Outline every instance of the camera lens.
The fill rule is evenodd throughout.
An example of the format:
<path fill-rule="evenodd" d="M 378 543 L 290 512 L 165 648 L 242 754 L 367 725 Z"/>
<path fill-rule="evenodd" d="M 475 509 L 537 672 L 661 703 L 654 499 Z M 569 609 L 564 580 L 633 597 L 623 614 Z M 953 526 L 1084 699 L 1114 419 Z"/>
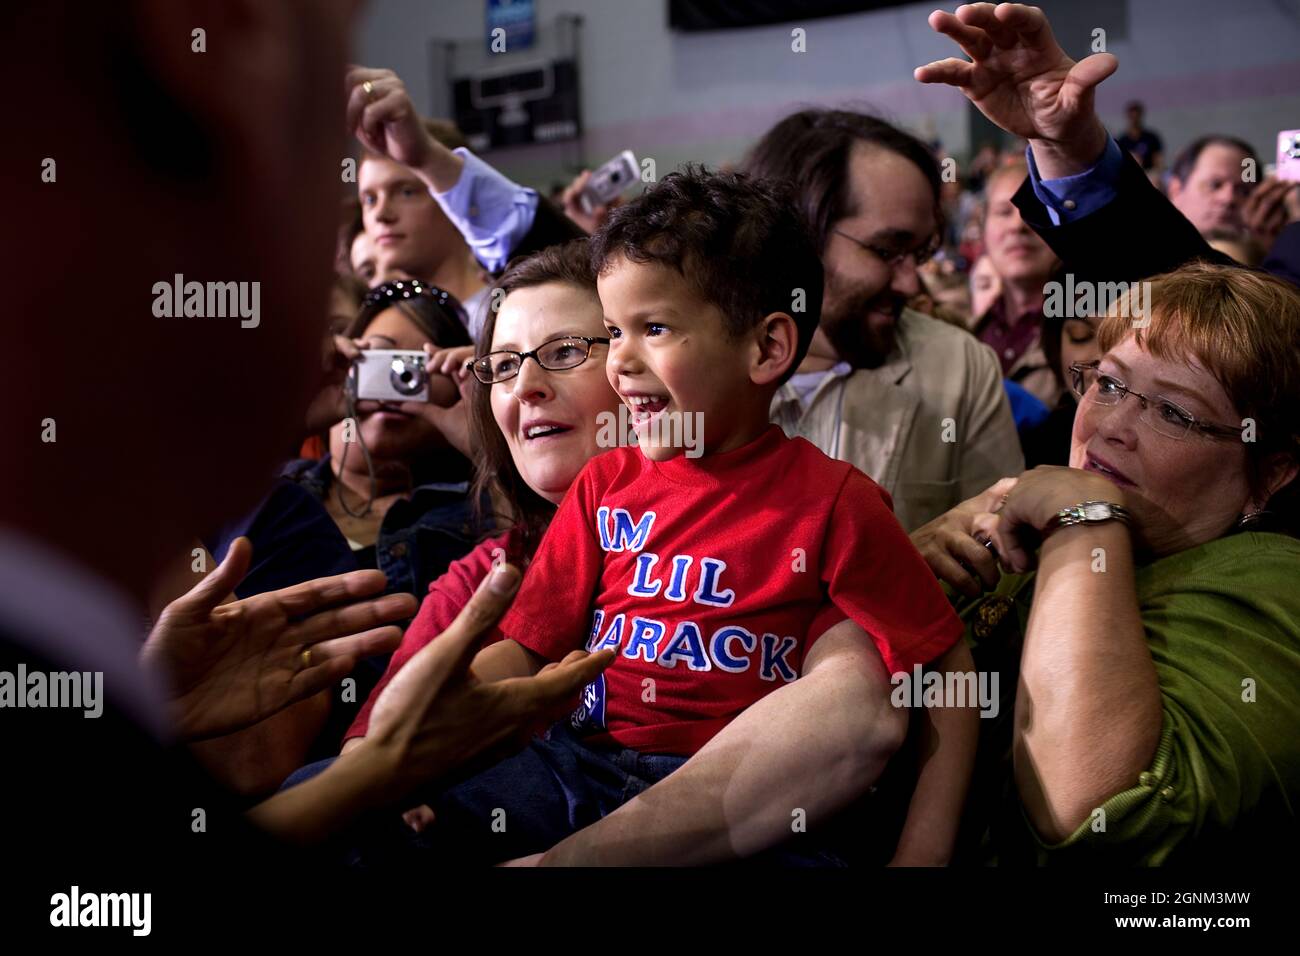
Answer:
<path fill-rule="evenodd" d="M 417 395 L 427 387 L 427 378 L 422 357 L 399 357 L 392 360 L 390 375 L 390 382 L 397 393 L 404 395 Z"/>

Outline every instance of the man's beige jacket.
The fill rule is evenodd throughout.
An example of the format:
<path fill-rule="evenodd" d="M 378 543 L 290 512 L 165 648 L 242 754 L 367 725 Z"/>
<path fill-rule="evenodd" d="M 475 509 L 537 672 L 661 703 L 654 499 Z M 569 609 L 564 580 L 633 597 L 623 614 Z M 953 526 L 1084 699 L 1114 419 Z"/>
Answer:
<path fill-rule="evenodd" d="M 771 417 L 791 436 L 803 436 L 831 457 L 850 462 L 884 487 L 892 496 L 896 517 L 909 532 L 1004 477 L 1022 473 L 1024 461 L 998 363 L 993 351 L 966 331 L 906 308 L 899 318 L 895 349 L 879 369 L 856 369 L 845 375 L 829 375 L 812 394 L 807 408 L 802 410 L 796 390 L 787 382 L 774 397 Z"/>

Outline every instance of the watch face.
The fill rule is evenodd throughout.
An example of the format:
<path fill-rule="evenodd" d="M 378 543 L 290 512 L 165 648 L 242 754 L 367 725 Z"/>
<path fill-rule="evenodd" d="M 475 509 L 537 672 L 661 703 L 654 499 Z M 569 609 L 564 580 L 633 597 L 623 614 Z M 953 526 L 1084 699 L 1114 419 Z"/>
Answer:
<path fill-rule="evenodd" d="M 1101 502 L 1088 502 L 1083 505 L 1082 510 L 1083 519 L 1087 521 L 1099 521 L 1109 519 L 1112 515 L 1111 507 L 1107 503 Z"/>

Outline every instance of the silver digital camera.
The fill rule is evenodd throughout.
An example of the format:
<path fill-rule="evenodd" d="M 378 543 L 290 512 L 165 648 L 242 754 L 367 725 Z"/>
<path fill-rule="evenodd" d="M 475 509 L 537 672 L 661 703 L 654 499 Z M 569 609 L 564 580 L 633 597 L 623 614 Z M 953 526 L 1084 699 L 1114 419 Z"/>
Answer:
<path fill-rule="evenodd" d="M 392 350 L 365 350 L 353 366 L 355 393 L 357 400 L 372 400 L 385 402 L 428 401 L 428 384 L 427 355 L 422 351 Z"/>
<path fill-rule="evenodd" d="M 624 151 L 595 170 L 579 196 L 579 207 L 589 216 L 596 207 L 607 204 L 620 195 L 635 183 L 640 181 L 639 170 L 634 154 L 629 149 Z"/>

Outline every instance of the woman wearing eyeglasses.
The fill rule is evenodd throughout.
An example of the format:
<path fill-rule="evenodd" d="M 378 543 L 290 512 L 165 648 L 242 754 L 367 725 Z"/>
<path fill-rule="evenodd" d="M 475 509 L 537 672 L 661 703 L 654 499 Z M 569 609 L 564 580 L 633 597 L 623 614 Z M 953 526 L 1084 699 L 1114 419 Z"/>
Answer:
<path fill-rule="evenodd" d="M 978 667 L 1001 673 L 1005 721 L 984 727 L 987 760 L 977 771 L 968 835 L 977 840 L 988 827 L 998 862 L 1101 861 L 1145 865 L 1286 855 L 1298 840 L 1294 807 L 1300 804 L 1300 540 L 1296 540 L 1300 455 L 1300 297 L 1292 286 L 1264 274 L 1195 263 L 1151 280 L 1149 325 L 1113 308 L 1098 330 L 1101 360 L 1072 365 L 1073 388 L 1079 397 L 1068 467 L 1043 466 L 1001 482 L 915 532 L 913 539 L 943 582 L 974 598 L 963 610 Z"/>

